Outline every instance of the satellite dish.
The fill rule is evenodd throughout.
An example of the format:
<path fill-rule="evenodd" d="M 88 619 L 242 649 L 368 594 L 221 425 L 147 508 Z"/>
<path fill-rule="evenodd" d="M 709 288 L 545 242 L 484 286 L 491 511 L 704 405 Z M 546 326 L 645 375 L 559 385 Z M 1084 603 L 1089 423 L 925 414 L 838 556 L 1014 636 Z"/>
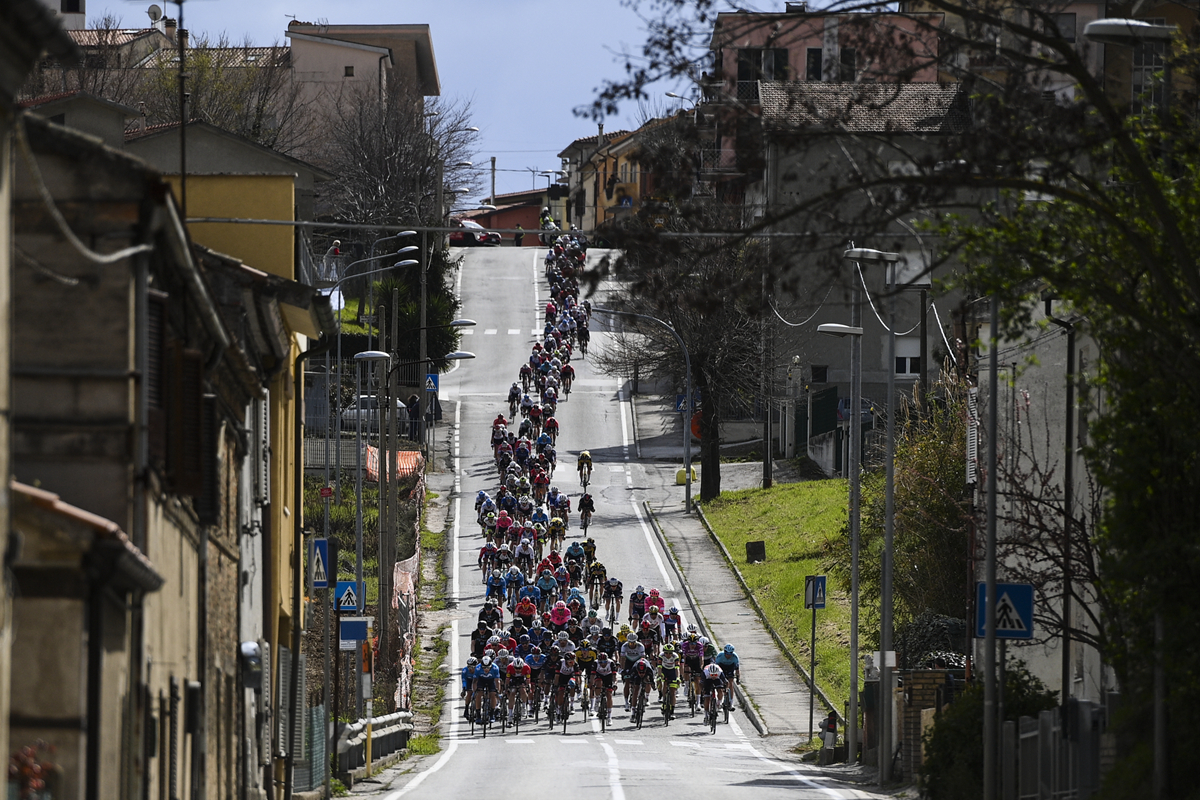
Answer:
<path fill-rule="evenodd" d="M 163 12 L 159 5 L 155 4 L 151 4 L 146 12 L 152 22 L 157 22 L 163 17 Z"/>

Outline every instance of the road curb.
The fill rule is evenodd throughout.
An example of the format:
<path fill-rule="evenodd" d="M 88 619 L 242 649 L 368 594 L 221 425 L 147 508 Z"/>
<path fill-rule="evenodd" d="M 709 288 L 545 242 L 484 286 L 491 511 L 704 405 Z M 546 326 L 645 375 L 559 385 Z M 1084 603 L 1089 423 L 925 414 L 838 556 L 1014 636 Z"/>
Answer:
<path fill-rule="evenodd" d="M 643 501 L 642 505 L 651 521 L 651 526 L 662 548 L 669 557 L 673 570 L 680 582 L 682 589 L 690 604 L 696 611 L 699 618 L 697 622 L 705 636 L 712 638 L 701 607 L 696 600 L 668 542 L 648 501 Z M 742 687 L 740 683 L 734 683 L 733 688 L 742 709 L 758 732 L 760 736 L 769 736 L 769 730 L 750 701 L 750 695 Z"/>
<path fill-rule="evenodd" d="M 770 622 L 724 544 L 715 533 L 698 503 L 695 507 L 699 518 L 705 529 L 722 554 L 727 564 L 746 594 L 758 617 L 780 650 L 807 684 L 815 688 L 815 693 L 829 710 L 836 714 L 840 722 L 844 725 L 845 721 L 825 692 L 811 678 L 808 672 L 795 657 Z"/>
<path fill-rule="evenodd" d="M 630 390 L 629 397 L 633 434 L 636 456 L 638 460 L 642 459 L 640 443 L 640 432 L 638 424 L 638 415 L 635 400 L 636 394 Z"/>

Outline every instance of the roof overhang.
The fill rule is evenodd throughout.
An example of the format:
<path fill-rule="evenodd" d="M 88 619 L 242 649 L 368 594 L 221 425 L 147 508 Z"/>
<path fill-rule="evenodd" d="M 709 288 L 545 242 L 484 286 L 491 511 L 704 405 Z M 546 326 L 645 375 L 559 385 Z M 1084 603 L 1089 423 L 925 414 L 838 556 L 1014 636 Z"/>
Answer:
<path fill-rule="evenodd" d="M 417 64 L 417 74 L 415 78 L 423 96 L 440 96 L 440 84 L 429 24 L 361 25 L 323 25 L 294 22 L 289 25 L 285 35 L 292 36 L 302 35 L 318 41 L 332 40 L 395 50 L 399 45 L 411 43 L 414 47 Z"/>

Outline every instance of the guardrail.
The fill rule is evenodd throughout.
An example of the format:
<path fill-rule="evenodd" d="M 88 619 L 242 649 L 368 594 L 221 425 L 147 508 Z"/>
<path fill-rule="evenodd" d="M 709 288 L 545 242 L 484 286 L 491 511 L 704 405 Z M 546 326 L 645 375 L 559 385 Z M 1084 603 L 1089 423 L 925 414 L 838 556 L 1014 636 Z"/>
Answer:
<path fill-rule="evenodd" d="M 368 721 L 364 719 L 342 726 L 336 746 L 338 778 L 348 785 L 352 780 L 353 773 L 366 767 L 368 750 L 373 763 L 387 758 L 405 748 L 413 728 L 411 711 L 398 711 L 391 714 L 372 719 L 368 730 Z"/>

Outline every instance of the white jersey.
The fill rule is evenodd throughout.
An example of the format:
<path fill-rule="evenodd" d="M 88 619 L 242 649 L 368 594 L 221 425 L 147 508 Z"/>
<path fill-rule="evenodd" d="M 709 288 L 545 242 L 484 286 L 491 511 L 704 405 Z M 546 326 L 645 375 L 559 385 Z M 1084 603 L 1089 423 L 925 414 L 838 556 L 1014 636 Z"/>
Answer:
<path fill-rule="evenodd" d="M 645 648 L 640 642 L 636 643 L 628 643 L 621 646 L 620 651 L 621 656 L 626 659 L 629 664 L 634 663 L 645 656 Z"/>

